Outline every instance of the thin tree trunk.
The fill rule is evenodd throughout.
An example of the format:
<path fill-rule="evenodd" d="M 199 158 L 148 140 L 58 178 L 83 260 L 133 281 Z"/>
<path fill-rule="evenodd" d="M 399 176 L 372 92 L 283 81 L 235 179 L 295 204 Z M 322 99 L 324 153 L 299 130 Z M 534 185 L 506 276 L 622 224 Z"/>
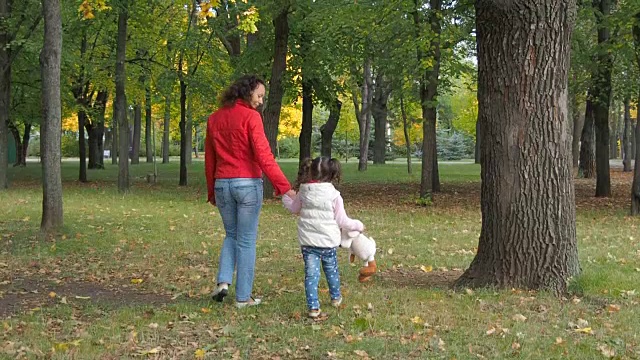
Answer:
<path fill-rule="evenodd" d="M 357 97 L 354 93 L 354 104 L 356 107 L 356 115 L 359 127 L 359 154 L 358 171 L 366 171 L 368 164 L 368 154 L 370 134 L 371 124 L 371 105 L 373 93 L 372 88 L 373 84 L 371 70 L 371 60 L 367 57 L 364 62 L 363 67 L 363 81 L 361 93 L 362 97 L 361 101 L 361 105 L 359 109 L 356 101 Z"/>
<path fill-rule="evenodd" d="M 403 132 L 406 146 L 407 160 L 407 170 L 408 174 L 412 174 L 411 145 L 411 139 L 409 133 L 408 127 L 409 127 L 407 116 L 403 98 L 402 93 L 400 95 L 400 105 L 401 113 L 403 121 Z"/>
<path fill-rule="evenodd" d="M 609 124 L 610 131 L 609 144 L 610 149 L 609 150 L 609 159 L 618 159 L 618 148 L 617 144 L 618 140 L 618 125 L 620 114 L 618 104 L 614 101 L 610 109 Z"/>
<path fill-rule="evenodd" d="M 117 42 L 116 59 L 116 72 L 115 77 L 116 81 L 115 110 L 115 117 L 118 123 L 119 133 L 119 161 L 118 184 L 118 190 L 123 193 L 129 192 L 129 125 L 127 117 L 127 106 L 125 90 L 126 81 L 125 62 L 127 34 L 128 8 L 128 1 L 125 0 L 121 5 L 118 18 Z"/>
<path fill-rule="evenodd" d="M 632 126 L 630 110 L 630 100 L 628 97 L 624 99 L 624 128 L 622 144 L 623 152 L 623 172 L 631 172 L 631 136 Z"/>
<path fill-rule="evenodd" d="M 28 153 L 28 148 L 30 139 L 30 135 L 32 124 L 30 123 L 25 123 L 25 128 L 22 139 L 21 146 L 19 154 L 21 161 L 19 165 L 23 167 L 26 167 L 26 161 Z"/>
<path fill-rule="evenodd" d="M 7 0 L 0 0 L 0 23 L 5 26 L 0 26 L 0 192 L 8 188 L 8 183 L 7 170 L 9 165 L 8 156 L 8 141 L 9 131 L 8 127 L 10 106 L 11 77 L 10 48 L 8 45 L 9 40 L 8 28 L 5 23 L 10 19 L 10 8 Z"/>
<path fill-rule="evenodd" d="M 592 93 L 595 100 L 593 104 L 594 110 L 594 122 L 596 129 L 596 186 L 595 197 L 611 197 L 611 191 L 609 153 L 609 123 L 608 119 L 611 93 L 611 73 L 613 65 L 612 54 L 608 51 L 601 51 L 597 53 L 595 70 L 592 79 Z M 609 15 L 611 11 L 611 0 L 600 0 L 598 7 L 595 12 L 598 20 L 598 44 L 603 44 L 608 42 L 610 38 L 610 30 L 607 23 L 603 17 Z"/>
<path fill-rule="evenodd" d="M 632 150 L 635 157 L 633 183 L 632 181 L 631 204 L 630 214 L 633 216 L 640 216 L 640 143 L 640 111 L 637 110 L 636 123 L 633 142 L 632 144 L 634 148 Z M 635 53 L 638 67 L 640 70 L 640 12 L 635 14 L 635 22 L 632 29 L 634 40 Z M 640 90 L 639 92 L 637 104 L 640 104 Z"/>
<path fill-rule="evenodd" d="M 579 169 L 578 173 L 580 177 L 589 179 L 594 177 L 596 172 L 595 159 L 595 135 L 594 112 L 593 101 L 588 93 L 586 102 L 584 124 L 581 135 Z"/>
<path fill-rule="evenodd" d="M 104 169 L 104 146 L 105 124 L 105 118 L 106 106 L 108 98 L 108 94 L 107 90 L 100 90 L 97 96 L 93 106 L 96 118 L 94 122 L 93 131 L 90 132 L 90 149 L 95 145 L 95 150 L 90 152 L 90 156 L 93 156 L 93 161 L 90 160 L 90 169 Z M 93 146 L 91 143 L 91 135 L 94 139 Z M 93 167 L 91 166 L 91 162 L 93 162 Z"/>
<path fill-rule="evenodd" d="M 376 84 L 373 96 L 372 97 L 372 114 L 374 121 L 374 138 L 373 161 L 374 164 L 385 164 L 387 141 L 386 133 L 387 129 L 388 106 L 387 105 L 390 92 L 383 76 L 380 72 L 376 78 Z"/>
<path fill-rule="evenodd" d="M 136 102 L 134 106 L 134 117 L 133 136 L 132 140 L 133 142 L 131 146 L 132 150 L 131 164 L 139 164 L 140 151 L 141 139 L 141 135 L 142 107 L 140 103 Z"/>
<path fill-rule="evenodd" d="M 41 233 L 48 234 L 63 226 L 63 209 L 61 171 L 61 118 L 62 114 L 61 107 L 61 96 L 60 92 L 61 86 L 60 75 L 61 71 L 62 31 L 60 4 L 59 0 L 43 0 L 44 28 L 44 43 L 40 57 L 42 85 L 42 104 L 43 114 L 41 126 L 41 137 L 40 141 L 42 162 L 43 206 L 41 226 Z"/>
<path fill-rule="evenodd" d="M 478 51 L 478 84 L 479 116 L 482 122 L 483 135 L 481 176 L 482 180 L 481 198 L 482 224 L 477 254 L 470 266 L 455 284 L 461 287 L 495 286 L 505 288 L 549 289 L 559 294 L 566 292 L 569 279 L 580 272 L 576 238 L 574 189 L 571 172 L 571 144 L 568 140 L 567 79 L 570 56 L 571 36 L 576 8 L 575 0 L 513 0 L 509 2 L 490 0 L 479 0 L 475 2 Z"/>
<path fill-rule="evenodd" d="M 580 104 L 579 106 L 577 95 L 573 94 L 571 97 L 571 106 L 572 126 L 573 124 L 572 133 L 572 166 L 576 175 L 579 173 L 580 147 L 580 140 L 584 125 L 585 124 L 584 113 L 580 111 Z"/>
<path fill-rule="evenodd" d="M 194 147 L 193 138 L 193 131 L 192 108 L 192 96 L 187 96 L 186 113 L 186 122 L 185 126 L 186 126 L 185 132 L 186 140 L 185 139 L 187 149 L 186 150 L 186 161 L 187 165 L 192 165 L 192 157 L 191 153 Z"/>
<path fill-rule="evenodd" d="M 151 91 L 148 85 L 145 90 L 145 143 L 146 163 L 153 163 L 152 134 L 152 127 L 151 129 L 152 122 L 152 114 Z"/>
<path fill-rule="evenodd" d="M 77 115 L 78 117 L 78 126 L 79 134 L 78 132 L 79 154 L 79 182 L 87 182 L 87 164 L 86 160 L 87 158 L 86 151 L 85 132 L 85 128 L 87 116 L 85 110 L 80 110 Z"/>
<path fill-rule="evenodd" d="M 187 154 L 190 154 L 190 149 L 186 149 L 188 145 L 186 141 L 186 108 L 187 86 L 183 79 L 180 79 L 180 120 L 179 124 L 180 132 L 180 165 L 179 186 L 187 186 L 188 182 L 187 164 L 186 161 Z M 181 64 L 179 64 L 179 72 L 181 72 Z"/>
<path fill-rule="evenodd" d="M 171 108 L 171 98 L 168 94 L 165 98 L 164 121 L 163 128 L 163 132 L 162 153 L 163 159 L 162 163 L 165 164 L 169 163 L 170 150 L 170 146 L 169 142 L 170 140 L 169 136 L 170 132 Z"/>
<path fill-rule="evenodd" d="M 320 127 L 321 137 L 321 155 L 331 158 L 332 156 L 332 144 L 333 136 L 337 127 L 340 117 L 342 103 L 337 97 L 332 105 L 329 110 L 330 111 L 328 121 Z"/>
<path fill-rule="evenodd" d="M 312 118 L 313 114 L 313 101 L 312 97 L 313 93 L 313 88 L 310 82 L 305 79 L 305 75 L 303 72 L 302 89 L 302 120 L 301 131 L 299 137 L 299 146 L 300 150 L 299 157 L 300 164 L 306 158 L 311 158 L 311 153 L 312 130 L 313 122 Z"/>
<path fill-rule="evenodd" d="M 271 78 L 269 82 L 269 89 L 266 107 L 264 113 L 264 126 L 265 134 L 269 142 L 272 153 L 276 153 L 279 120 L 281 111 L 282 99 L 284 94 L 283 79 L 286 68 L 286 63 L 288 50 L 287 46 L 289 34 L 289 27 L 288 18 L 289 8 L 284 8 L 276 17 L 273 21 L 275 32 L 274 54 L 273 59 Z M 273 198 L 273 186 L 265 177 L 264 186 L 264 198 Z"/>
<path fill-rule="evenodd" d="M 8 128 L 14 140 L 14 146 L 16 153 L 16 159 L 13 166 L 15 167 L 20 166 L 21 162 L 21 157 L 22 139 L 20 135 L 20 133 L 16 126 L 11 122 L 10 121 Z"/>
<path fill-rule="evenodd" d="M 111 130 L 112 138 L 111 147 L 111 151 L 112 165 L 118 164 L 118 160 L 119 142 L 118 134 L 119 130 L 117 124 L 117 120 L 115 117 L 115 98 L 114 101 L 114 114 L 112 115 Z"/>

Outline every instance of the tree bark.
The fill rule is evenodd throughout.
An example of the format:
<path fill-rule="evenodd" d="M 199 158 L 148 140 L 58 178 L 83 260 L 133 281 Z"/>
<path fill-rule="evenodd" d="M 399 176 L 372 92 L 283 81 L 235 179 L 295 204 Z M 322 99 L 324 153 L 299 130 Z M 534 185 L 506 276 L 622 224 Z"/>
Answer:
<path fill-rule="evenodd" d="M 388 100 L 390 93 L 390 89 L 387 85 L 383 76 L 379 73 L 376 79 L 376 84 L 372 100 L 372 114 L 374 121 L 374 138 L 373 161 L 374 164 L 385 164 L 385 160 L 387 143 L 386 130 L 387 130 Z"/>
<path fill-rule="evenodd" d="M 118 123 L 119 135 L 119 159 L 118 188 L 119 192 L 124 193 L 129 192 L 129 125 L 127 117 L 127 106 L 125 90 L 126 80 L 125 64 L 127 33 L 128 9 L 128 1 L 123 1 L 120 8 L 118 19 L 116 62 L 115 87 L 116 88 L 115 103 L 115 117 Z"/>
<path fill-rule="evenodd" d="M 299 146 L 300 150 L 299 157 L 300 164 L 306 158 L 310 158 L 312 155 L 311 149 L 313 120 L 313 88 L 311 82 L 307 80 L 305 75 L 303 72 L 302 77 L 302 120 L 301 131 L 299 137 Z"/>
<path fill-rule="evenodd" d="M 578 172 L 579 176 L 588 179 L 594 177 L 596 172 L 595 157 L 595 136 L 594 113 L 593 101 L 588 93 L 586 102 L 584 123 L 581 134 L 581 140 L 579 160 L 579 168 Z"/>
<path fill-rule="evenodd" d="M 151 91 L 148 85 L 145 89 L 145 147 L 146 163 L 153 163 L 153 159 L 152 138 L 152 114 Z"/>
<path fill-rule="evenodd" d="M 117 120 L 115 116 L 115 98 L 114 101 L 114 113 L 112 117 L 112 121 L 111 132 L 112 135 L 111 150 L 112 165 L 114 165 L 118 164 L 119 139 L 118 132 L 119 130 L 117 124 Z"/>
<path fill-rule="evenodd" d="M 264 113 L 264 127 L 265 133 L 270 145 L 272 153 L 276 153 L 278 129 L 282 103 L 282 99 L 284 94 L 283 79 L 286 68 L 286 59 L 288 50 L 287 46 L 289 34 L 288 14 L 289 10 L 287 6 L 277 15 L 273 21 L 275 32 L 274 52 L 271 77 L 269 84 L 269 89 L 266 107 Z M 273 187 L 269 180 L 265 176 L 264 187 L 264 198 L 273 198 Z"/>
<path fill-rule="evenodd" d="M 63 203 L 62 198 L 61 163 L 61 96 L 60 92 L 61 86 L 60 76 L 61 70 L 62 36 L 62 26 L 60 6 L 59 0 L 43 0 L 44 28 L 44 43 L 40 57 L 42 85 L 42 104 L 43 114 L 41 128 L 41 138 L 40 142 L 42 163 L 43 203 L 41 226 L 41 233 L 48 234 L 63 226 Z"/>
<path fill-rule="evenodd" d="M 476 124 L 476 138 L 474 159 L 475 164 L 480 164 L 481 162 L 481 149 L 482 139 L 480 135 L 481 133 L 481 125 L 478 117 Z"/>
<path fill-rule="evenodd" d="M 592 78 L 592 92 L 594 99 L 594 122 L 596 129 L 596 186 L 595 197 L 611 197 L 611 192 L 610 172 L 609 157 L 609 134 L 610 134 L 608 117 L 611 95 L 611 73 L 613 65 L 612 54 L 608 51 L 599 51 L 596 56 L 596 64 Z M 595 12 L 598 23 L 598 45 L 605 44 L 610 40 L 610 30 L 604 17 L 610 14 L 612 5 L 610 0 L 593 1 L 598 7 Z"/>
<path fill-rule="evenodd" d="M 87 123 L 85 127 L 87 131 L 89 142 L 89 156 L 88 169 L 104 169 L 104 142 L 103 138 L 105 134 L 105 116 L 106 106 L 108 98 L 108 94 L 107 90 L 99 90 L 92 107 L 92 113 L 94 117 L 91 121 Z"/>
<path fill-rule="evenodd" d="M 623 153 L 623 172 L 631 172 L 631 136 L 632 126 L 630 110 L 630 98 L 625 98 L 623 103 L 624 109 L 624 127 L 622 143 Z"/>
<path fill-rule="evenodd" d="M 618 138 L 618 124 L 620 115 L 618 107 L 616 102 L 614 101 L 610 109 L 609 124 L 610 131 L 609 142 L 609 159 L 618 159 L 618 148 L 617 144 Z"/>
<path fill-rule="evenodd" d="M 140 151 L 141 139 L 141 130 L 142 112 L 142 108 L 140 103 L 136 102 L 134 106 L 134 117 L 133 136 L 132 140 L 133 142 L 131 146 L 132 150 L 131 164 L 139 164 Z"/>
<path fill-rule="evenodd" d="M 30 136 L 31 127 L 32 127 L 31 123 L 26 123 L 24 132 L 21 136 L 19 129 L 11 122 L 9 122 L 9 129 L 13 136 L 15 144 L 16 154 L 16 160 L 13 166 L 16 167 L 26 167 L 26 161 Z"/>
<path fill-rule="evenodd" d="M 162 163 L 165 164 L 169 163 L 170 149 L 170 143 L 169 145 L 170 137 L 169 138 L 170 131 L 171 109 L 171 97 L 167 95 L 165 98 L 164 121 L 163 128 L 163 132 L 162 153 L 163 159 Z"/>
<path fill-rule="evenodd" d="M 482 225 L 477 254 L 470 266 L 456 283 L 457 286 L 494 286 L 505 288 L 550 289 L 558 294 L 565 293 L 569 279 L 580 272 L 576 239 L 574 190 L 571 172 L 571 148 L 567 102 L 567 77 L 570 57 L 571 33 L 576 16 L 576 0 L 515 0 L 508 2 L 496 0 L 479 0 L 475 2 L 478 49 L 478 89 L 479 111 L 483 132 L 481 175 L 482 182 L 481 197 Z"/>
<path fill-rule="evenodd" d="M 340 117 L 342 103 L 336 96 L 333 106 L 330 107 L 329 117 L 326 123 L 322 125 L 320 129 L 321 135 L 321 155 L 331 158 L 332 156 L 332 142 L 333 136 L 337 127 Z"/>
<path fill-rule="evenodd" d="M 400 97 L 400 106 L 403 123 L 403 132 L 406 146 L 407 160 L 407 170 L 408 174 L 412 174 L 411 145 L 411 139 L 409 135 L 409 131 L 408 128 L 409 126 L 403 97 L 401 92 Z"/>
<path fill-rule="evenodd" d="M 8 183 L 7 170 L 9 165 L 8 156 L 8 141 L 9 131 L 8 127 L 10 106 L 11 76 L 11 72 L 10 53 L 8 28 L 5 26 L 0 26 L 0 192 L 8 188 Z M 7 0 L 0 0 L 0 23 L 5 24 L 10 18 L 10 8 Z"/>

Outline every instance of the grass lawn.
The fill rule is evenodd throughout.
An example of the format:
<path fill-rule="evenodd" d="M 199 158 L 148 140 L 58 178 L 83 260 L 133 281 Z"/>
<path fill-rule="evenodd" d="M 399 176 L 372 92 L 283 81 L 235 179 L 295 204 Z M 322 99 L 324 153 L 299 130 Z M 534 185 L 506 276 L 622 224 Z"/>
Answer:
<path fill-rule="evenodd" d="M 263 306 L 238 310 L 233 304 L 234 290 L 222 305 L 209 300 L 224 232 L 216 208 L 206 203 L 202 161 L 195 161 L 189 168 L 189 187 L 178 187 L 178 162 L 158 166 L 159 182 L 154 185 L 146 184 L 145 175 L 153 171 L 150 164 L 131 166 L 132 188 L 128 195 L 117 194 L 117 166 L 108 164 L 106 170 L 89 170 L 89 183 L 78 183 L 78 163 L 64 161 L 63 165 L 65 228 L 52 240 L 38 237 L 42 197 L 39 163 L 9 170 L 10 190 L 0 192 L 0 308 L 1 326 L 0 358 L 109 359 L 135 358 L 190 359 L 411 359 L 563 359 L 640 358 L 640 295 L 640 219 L 627 217 L 631 175 L 612 172 L 614 198 L 595 200 L 593 180 L 576 180 L 577 228 L 582 274 L 572 282 L 571 294 L 559 299 L 547 293 L 512 290 L 451 290 L 449 286 L 473 260 L 481 226 L 479 165 L 464 163 L 441 163 L 440 172 L 443 192 L 435 195 L 433 207 L 416 207 L 420 172 L 419 163 L 414 163 L 414 176 L 407 175 L 404 163 L 373 166 L 359 174 L 356 160 L 343 165 L 343 183 L 340 187 L 349 216 L 362 220 L 378 245 L 377 260 L 380 272 L 370 283 L 357 283 L 358 266 L 349 265 L 346 250 L 339 253 L 344 302 L 340 309 L 331 308 L 324 278 L 321 282 L 320 298 L 325 316 L 317 321 L 306 318 L 303 278 L 303 265 L 296 237 L 295 219 L 275 200 L 266 200 L 261 217 L 257 250 L 258 255 L 254 293 L 265 301 Z M 290 180 L 296 174 L 296 162 L 281 163 Z"/>

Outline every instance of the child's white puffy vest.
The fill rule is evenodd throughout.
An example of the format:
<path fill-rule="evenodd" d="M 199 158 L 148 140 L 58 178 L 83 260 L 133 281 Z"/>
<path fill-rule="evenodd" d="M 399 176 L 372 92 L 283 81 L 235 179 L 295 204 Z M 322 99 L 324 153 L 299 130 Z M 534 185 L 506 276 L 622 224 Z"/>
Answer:
<path fill-rule="evenodd" d="M 335 219 L 334 206 L 334 201 L 340 194 L 331 183 L 309 183 L 300 185 L 299 195 L 302 205 L 299 215 L 298 224 L 298 229 L 299 241 L 302 246 L 311 246 L 325 248 L 334 248 L 340 246 L 341 236 L 341 232 Z"/>

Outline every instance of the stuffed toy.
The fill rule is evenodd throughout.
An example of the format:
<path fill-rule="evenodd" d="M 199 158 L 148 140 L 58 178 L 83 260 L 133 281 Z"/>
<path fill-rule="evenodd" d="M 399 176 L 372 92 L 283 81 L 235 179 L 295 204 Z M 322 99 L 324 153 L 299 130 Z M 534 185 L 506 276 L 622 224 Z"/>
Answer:
<path fill-rule="evenodd" d="M 356 256 L 364 262 L 364 266 L 360 270 L 358 280 L 362 282 L 368 281 L 376 272 L 377 268 L 375 258 L 374 258 L 376 251 L 376 244 L 373 238 L 368 237 L 359 231 L 344 231 L 343 229 L 340 247 L 349 249 L 350 257 L 350 262 L 353 263 Z"/>

